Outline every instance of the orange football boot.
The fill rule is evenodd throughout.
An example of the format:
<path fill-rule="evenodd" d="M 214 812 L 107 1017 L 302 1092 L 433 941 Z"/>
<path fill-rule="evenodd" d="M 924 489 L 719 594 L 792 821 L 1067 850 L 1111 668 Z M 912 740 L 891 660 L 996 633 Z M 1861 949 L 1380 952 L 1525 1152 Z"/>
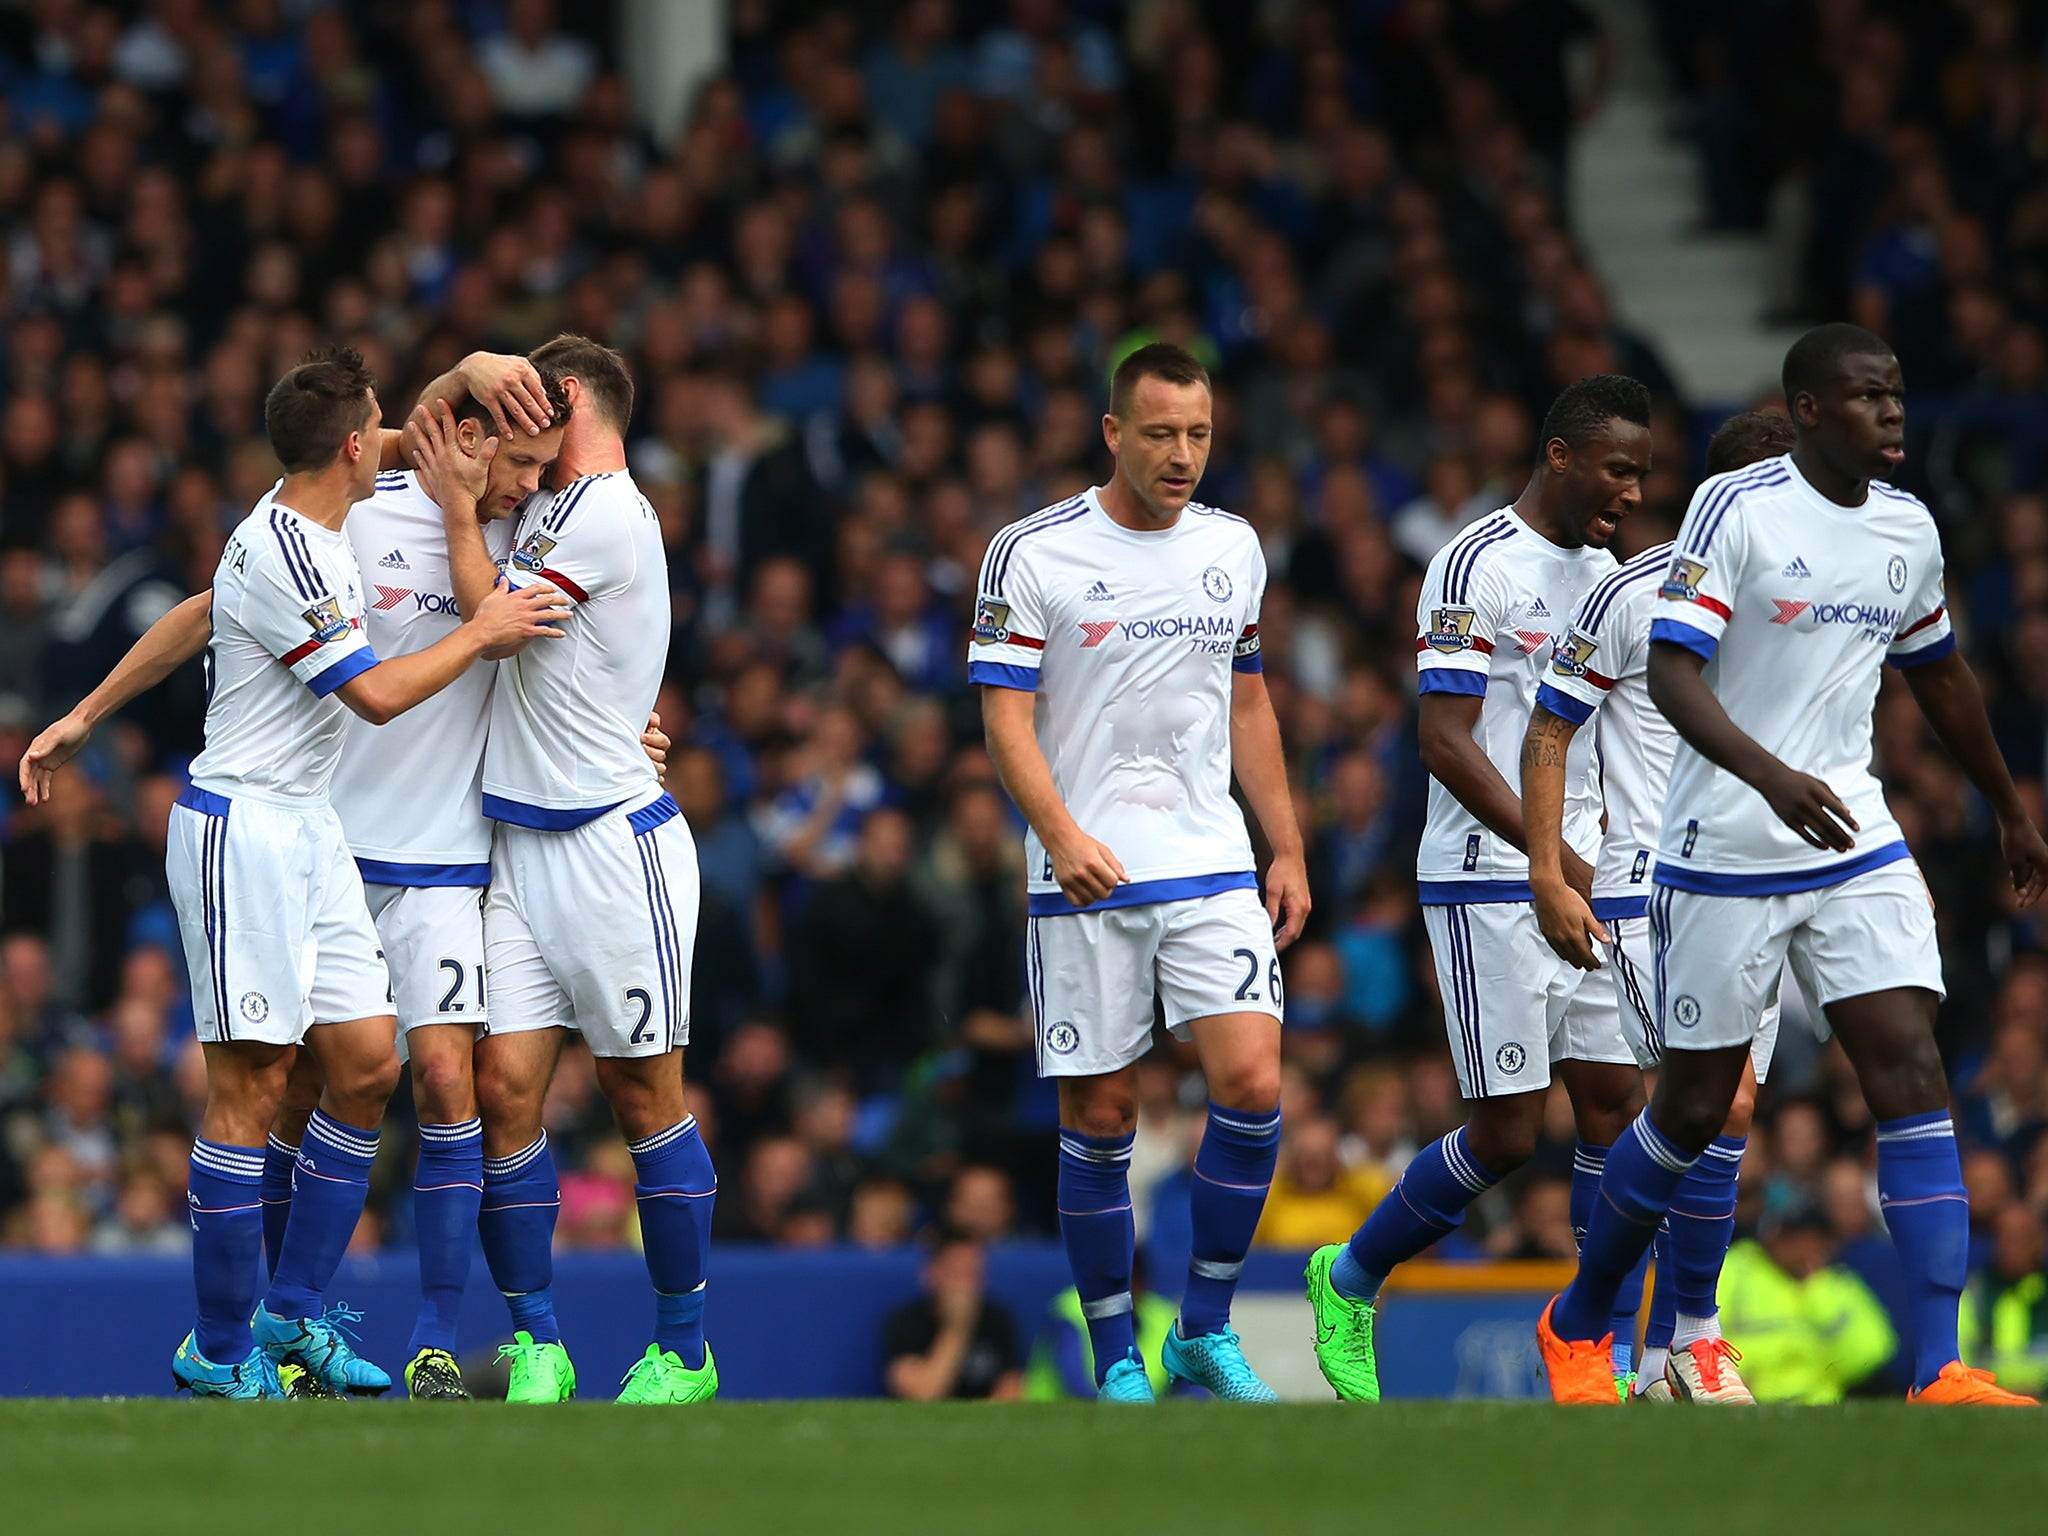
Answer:
<path fill-rule="evenodd" d="M 1553 1400 L 1558 1404 L 1619 1407 L 1612 1361 L 1612 1333 L 1597 1341 L 1576 1341 L 1560 1339 L 1552 1325 L 1552 1314 L 1558 1298 L 1553 1297 L 1538 1320 L 1536 1334 Z"/>
<path fill-rule="evenodd" d="M 1937 1379 L 1925 1389 L 1909 1392 L 1907 1400 L 1912 1403 L 1946 1406 L 2022 1407 L 2040 1407 L 2038 1399 L 1998 1387 L 1993 1373 L 1987 1370 L 1970 1368 L 1958 1361 L 1952 1361 L 1943 1367 Z"/>

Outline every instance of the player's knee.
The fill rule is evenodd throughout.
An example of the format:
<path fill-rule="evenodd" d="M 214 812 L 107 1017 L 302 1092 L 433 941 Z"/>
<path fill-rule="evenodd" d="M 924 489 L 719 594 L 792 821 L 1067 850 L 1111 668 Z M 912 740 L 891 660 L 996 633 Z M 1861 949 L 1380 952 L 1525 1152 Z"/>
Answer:
<path fill-rule="evenodd" d="M 1251 1112 L 1266 1113 L 1276 1108 L 1280 1102 L 1281 1076 L 1279 1063 L 1276 1057 L 1273 1061 L 1234 1065 L 1225 1071 L 1209 1073 L 1208 1090 L 1211 1100 L 1223 1108 Z"/>
<path fill-rule="evenodd" d="M 1949 1102 L 1948 1086 L 1937 1048 L 1931 1036 L 1903 1045 L 1879 1066 L 1865 1066 L 1861 1074 L 1864 1093 L 1873 1113 L 1882 1121 L 1947 1109 Z"/>
<path fill-rule="evenodd" d="M 401 1071 L 395 1052 L 380 1055 L 369 1054 L 330 1066 L 324 1100 L 342 1113 L 342 1117 L 350 1124 L 362 1124 L 381 1115 L 383 1107 L 397 1087 Z"/>
<path fill-rule="evenodd" d="M 1485 1169 L 1497 1178 L 1505 1177 L 1525 1165 L 1533 1157 L 1540 1130 L 1540 1118 L 1521 1114 L 1488 1115 L 1482 1111 L 1474 1114 L 1467 1127 L 1466 1144 L 1471 1153 Z"/>
<path fill-rule="evenodd" d="M 477 1115 L 477 1097 L 469 1064 L 457 1058 L 438 1056 L 414 1057 L 411 1066 L 416 1108 L 422 1121 L 437 1124 L 457 1124 Z"/>
<path fill-rule="evenodd" d="M 1131 1134 L 1136 1128 L 1137 1108 L 1134 1094 L 1122 1086 L 1092 1085 L 1088 1091 L 1070 1091 L 1062 1095 L 1062 1125 L 1091 1137 L 1117 1139 Z"/>

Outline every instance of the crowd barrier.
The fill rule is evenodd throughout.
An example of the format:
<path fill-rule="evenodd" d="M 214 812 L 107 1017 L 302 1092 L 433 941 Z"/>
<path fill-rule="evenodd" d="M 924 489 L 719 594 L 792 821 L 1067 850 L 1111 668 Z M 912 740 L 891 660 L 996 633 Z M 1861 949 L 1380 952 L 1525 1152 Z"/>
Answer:
<path fill-rule="evenodd" d="M 918 1251 L 792 1250 L 726 1245 L 715 1250 L 706 1317 L 727 1398 L 859 1397 L 882 1391 L 882 1323 L 891 1311 L 919 1295 Z M 40 1258 L 0 1257 L 0 1396 L 158 1395 L 171 1390 L 170 1354 L 192 1320 L 190 1264 L 160 1258 Z M 1561 1266 L 1539 1265 L 1415 1265 L 1399 1277 L 1384 1308 L 1379 1353 L 1388 1396 L 1528 1397 L 1540 1391 L 1531 1330 L 1545 1298 L 1569 1277 Z M 651 1305 L 644 1265 L 635 1253 L 562 1253 L 555 1264 L 558 1309 L 584 1397 L 608 1397 L 650 1338 Z M 1311 1354 L 1312 1321 L 1300 1288 L 1304 1255 L 1260 1252 L 1249 1261 L 1235 1317 L 1251 1360 L 1286 1397 L 1328 1399 Z M 347 1261 L 328 1296 L 365 1314 L 359 1328 L 363 1353 L 398 1374 L 416 1304 L 416 1269 L 409 1251 Z M 1010 1311 L 1029 1345 L 1054 1295 L 1068 1283 L 1064 1254 L 1055 1244 L 1011 1244 L 992 1250 L 989 1293 Z M 509 1336 L 506 1312 L 478 1258 L 461 1313 L 460 1353 L 488 1361 L 493 1345 Z"/>

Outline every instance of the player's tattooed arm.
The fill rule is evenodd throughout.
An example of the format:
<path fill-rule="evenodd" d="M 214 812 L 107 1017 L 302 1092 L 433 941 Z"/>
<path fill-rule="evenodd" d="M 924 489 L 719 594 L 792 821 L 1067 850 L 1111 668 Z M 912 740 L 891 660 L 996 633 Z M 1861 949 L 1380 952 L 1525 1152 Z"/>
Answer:
<path fill-rule="evenodd" d="M 1946 748 L 1990 804 L 1996 816 L 2014 890 L 2021 906 L 2033 905 L 2048 884 L 2048 850 L 2013 780 L 1992 732 L 1977 680 L 1959 653 L 1953 652 L 1938 660 L 1904 668 L 1906 679 L 1922 712 Z"/>
<path fill-rule="evenodd" d="M 1524 810 L 1517 788 L 1507 782 L 1475 738 L 1484 696 L 1432 691 L 1421 696 L 1418 719 L 1419 750 L 1425 767 L 1480 823 L 1521 851 L 1529 849 Z M 1592 870 L 1573 850 L 1562 848 L 1561 862 L 1567 882 L 1584 895 L 1590 895 Z"/>
<path fill-rule="evenodd" d="M 1105 898 L 1129 877 L 1112 850 L 1087 834 L 1074 819 L 1059 794 L 1049 766 L 1037 742 L 1034 726 L 1035 694 L 1017 689 L 986 685 L 981 690 L 986 743 L 1002 783 L 1046 849 L 1061 890 L 1075 906 L 1088 906 Z"/>
<path fill-rule="evenodd" d="M 1303 838 L 1295 815 L 1292 790 L 1287 777 L 1281 735 L 1263 674 L 1232 673 L 1231 745 L 1233 770 L 1272 854 L 1265 881 L 1265 903 L 1279 949 L 1284 949 L 1300 936 L 1312 906 L 1306 871 Z"/>
<path fill-rule="evenodd" d="M 161 617 L 131 648 L 105 679 L 68 713 L 37 736 L 20 760 L 19 781 L 25 800 L 32 806 L 47 800 L 52 792 L 56 772 L 84 746 L 98 722 L 158 684 L 206 647 L 211 631 L 211 589 L 182 601 Z"/>
<path fill-rule="evenodd" d="M 1844 803 L 1822 779 L 1792 769 L 1737 726 L 1702 676 L 1706 659 L 1683 645 L 1652 639 L 1646 677 L 1653 702 L 1688 743 L 1710 761 L 1744 781 L 1764 797 L 1774 813 L 1812 847 L 1840 852 L 1852 848 L 1858 825 Z"/>
<path fill-rule="evenodd" d="M 1583 970 L 1599 969 L 1597 944 L 1610 937 L 1594 915 L 1586 895 L 1572 888 L 1565 875 L 1563 857 L 1569 851 L 1561 833 L 1566 796 L 1566 762 L 1578 726 L 1537 703 L 1532 713 L 1520 755 L 1522 809 L 1527 838 L 1532 896 L 1544 937 L 1561 957 Z"/>

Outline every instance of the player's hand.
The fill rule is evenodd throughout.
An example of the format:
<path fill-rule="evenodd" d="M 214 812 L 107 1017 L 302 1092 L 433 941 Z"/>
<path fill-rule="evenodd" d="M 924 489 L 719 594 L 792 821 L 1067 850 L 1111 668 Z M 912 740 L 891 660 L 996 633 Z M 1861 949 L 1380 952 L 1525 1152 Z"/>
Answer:
<path fill-rule="evenodd" d="M 1300 854 L 1285 857 L 1275 856 L 1268 869 L 1265 884 L 1265 906 L 1274 931 L 1276 949 L 1284 950 L 1300 936 L 1312 907 L 1304 860 Z"/>
<path fill-rule="evenodd" d="M 1758 787 L 1775 814 L 1813 847 L 1844 853 L 1855 846 L 1853 833 L 1861 829 L 1847 807 L 1822 779 L 1787 768 L 1777 777 Z"/>
<path fill-rule="evenodd" d="M 465 358 L 460 368 L 472 396 L 488 410 L 501 432 L 509 436 L 521 434 L 536 436 L 554 424 L 541 376 L 525 357 L 478 352 Z"/>
<path fill-rule="evenodd" d="M 444 510 L 463 503 L 473 507 L 481 503 L 485 494 L 489 467 L 498 450 L 500 439 L 494 436 L 486 439 L 474 454 L 461 445 L 453 413 L 445 402 L 438 401 L 415 408 L 406 430 L 416 432 L 416 446 L 412 457 L 420 477 L 421 488 Z"/>
<path fill-rule="evenodd" d="M 486 651 L 507 647 L 519 647 L 536 638 L 560 638 L 564 632 L 556 626 L 572 612 L 565 597 L 553 585 L 543 582 L 514 590 L 501 574 L 490 593 L 483 599 L 470 623 L 474 625 Z"/>
<path fill-rule="evenodd" d="M 90 737 L 90 727 L 74 714 L 67 714 L 40 733 L 23 754 L 19 767 L 19 782 L 26 804 L 33 806 L 43 803 L 51 797 L 56 772 L 81 750 Z"/>
<path fill-rule="evenodd" d="M 1566 885 L 1586 901 L 1590 901 L 1595 872 L 1592 866 L 1568 846 L 1561 849 L 1562 872 Z"/>
<path fill-rule="evenodd" d="M 1600 968 L 1598 944 L 1608 942 L 1611 936 L 1594 914 L 1587 897 L 1566 883 L 1547 880 L 1540 882 L 1532 881 L 1532 896 L 1543 936 L 1558 955 L 1581 970 L 1592 971 Z"/>
<path fill-rule="evenodd" d="M 1128 877 L 1118 858 L 1107 846 L 1084 834 L 1077 834 L 1074 844 L 1049 851 L 1055 880 L 1069 901 L 1077 907 L 1090 906 L 1108 897 Z"/>
<path fill-rule="evenodd" d="M 2000 824 L 2000 833 L 2002 852 L 2008 867 L 2017 902 L 2023 908 L 2033 905 L 2048 886 L 2048 845 L 2030 819 L 2020 818 Z"/>
<path fill-rule="evenodd" d="M 648 723 L 640 738 L 643 749 L 655 767 L 658 780 L 665 780 L 665 770 L 672 739 L 662 730 L 658 712 L 651 712 Z"/>

